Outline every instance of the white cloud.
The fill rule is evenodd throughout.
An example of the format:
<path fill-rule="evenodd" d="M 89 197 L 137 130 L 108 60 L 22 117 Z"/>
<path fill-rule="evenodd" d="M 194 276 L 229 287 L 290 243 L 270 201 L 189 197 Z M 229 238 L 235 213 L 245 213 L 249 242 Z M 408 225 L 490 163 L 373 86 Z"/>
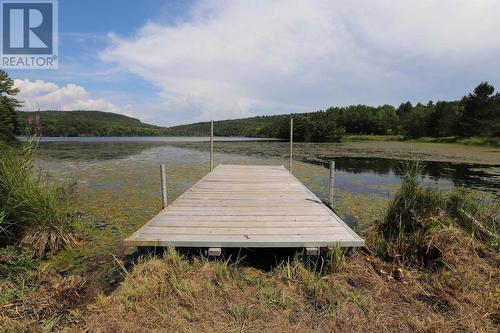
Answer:
<path fill-rule="evenodd" d="M 194 4 L 186 20 L 174 24 L 148 23 L 132 36 L 122 37 L 111 34 L 109 47 L 100 53 L 102 61 L 116 64 L 123 70 L 140 76 L 157 87 L 164 102 L 164 119 L 191 120 L 245 116 L 256 110 L 262 113 L 311 110 L 328 106 L 355 103 L 394 103 L 409 99 L 456 98 L 482 80 L 500 80 L 500 73 L 489 67 L 497 64 L 500 53 L 498 38 L 500 31 L 500 0 L 476 0 L 367 1 L 337 0 L 215 1 L 201 0 Z"/>
<path fill-rule="evenodd" d="M 31 81 L 28 79 L 14 79 L 14 85 L 21 90 L 18 98 L 23 102 L 23 110 L 95 110 L 119 113 L 127 115 L 131 115 L 131 111 L 129 106 L 119 107 L 108 101 L 101 99 L 92 99 L 86 89 L 81 86 L 71 83 L 61 87 L 51 82 L 40 80 Z"/>

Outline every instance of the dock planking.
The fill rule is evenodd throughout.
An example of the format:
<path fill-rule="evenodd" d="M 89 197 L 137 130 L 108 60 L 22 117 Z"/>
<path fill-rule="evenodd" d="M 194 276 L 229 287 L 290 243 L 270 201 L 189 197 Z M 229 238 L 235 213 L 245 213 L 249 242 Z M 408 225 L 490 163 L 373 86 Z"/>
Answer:
<path fill-rule="evenodd" d="M 219 165 L 142 227 L 124 241 L 127 246 L 162 246 L 224 248 L 230 247 L 243 248 L 271 248 L 275 247 L 286 248 L 312 248 L 332 246 L 351 247 L 364 246 L 364 241 L 355 233 L 329 208 L 315 195 L 283 166 L 247 165 Z"/>

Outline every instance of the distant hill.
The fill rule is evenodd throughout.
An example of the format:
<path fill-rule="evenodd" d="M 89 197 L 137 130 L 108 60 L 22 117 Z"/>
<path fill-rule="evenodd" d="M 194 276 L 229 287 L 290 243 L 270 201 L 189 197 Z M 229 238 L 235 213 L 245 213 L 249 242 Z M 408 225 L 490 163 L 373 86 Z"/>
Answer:
<path fill-rule="evenodd" d="M 143 123 L 138 119 L 114 113 L 97 111 L 40 111 L 42 122 L 42 132 L 44 136 L 76 137 L 81 136 L 209 136 L 210 122 L 204 122 L 175 126 L 167 128 Z M 288 114 L 276 116 L 262 116 L 240 119 L 216 121 L 214 133 L 218 136 L 270 137 L 276 137 L 276 123 L 289 118 Z M 19 134 L 22 135 L 26 133 L 27 120 L 30 115 L 34 123 L 35 112 L 24 112 L 18 112 L 18 117 L 21 128 Z"/>
<path fill-rule="evenodd" d="M 74 137 L 79 136 L 151 136 L 166 135 L 166 128 L 143 123 L 139 120 L 134 118 L 114 113 L 97 111 L 41 111 L 42 127 L 42 132 L 44 136 L 60 136 L 65 137 L 70 136 Z M 36 112 L 18 112 L 18 118 L 21 129 L 19 134 L 24 135 L 26 132 L 27 120 L 30 115 L 34 122 L 34 116 Z"/>
<path fill-rule="evenodd" d="M 264 137 L 273 138 L 277 137 L 280 126 L 287 122 L 287 119 L 289 119 L 290 115 L 275 115 L 273 116 L 259 116 L 247 118 L 226 120 L 214 121 L 214 134 L 217 136 Z M 175 126 L 167 128 L 168 135 L 179 136 L 204 136 L 209 135 L 210 127 L 210 122 L 199 122 L 195 123 Z"/>

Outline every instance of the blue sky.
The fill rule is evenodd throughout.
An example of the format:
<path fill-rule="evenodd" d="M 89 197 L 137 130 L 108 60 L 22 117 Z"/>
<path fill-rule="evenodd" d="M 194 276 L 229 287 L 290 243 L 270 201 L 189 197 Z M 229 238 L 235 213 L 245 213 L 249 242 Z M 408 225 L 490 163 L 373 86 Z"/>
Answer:
<path fill-rule="evenodd" d="M 59 0 L 59 70 L 9 70 L 21 90 L 26 109 L 97 109 L 131 115 L 151 124 L 170 125 L 203 120 L 235 118 L 263 114 L 310 111 L 336 106 L 361 103 L 375 105 L 388 103 L 395 105 L 407 100 L 414 102 L 460 98 L 482 81 L 489 81 L 495 85 L 500 84 L 500 73 L 498 69 L 500 24 L 498 18 L 500 3 L 493 0 L 391 1 L 387 0 L 363 1 L 332 0 L 220 1 L 199 0 L 189 1 Z"/>

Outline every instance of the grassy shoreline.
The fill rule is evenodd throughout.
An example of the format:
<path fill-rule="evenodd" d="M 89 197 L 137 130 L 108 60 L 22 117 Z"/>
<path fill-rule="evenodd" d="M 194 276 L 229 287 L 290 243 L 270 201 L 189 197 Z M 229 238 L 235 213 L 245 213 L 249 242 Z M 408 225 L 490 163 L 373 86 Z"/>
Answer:
<path fill-rule="evenodd" d="M 467 137 L 463 138 L 457 137 L 424 137 L 413 139 L 408 139 L 401 135 L 346 135 L 342 137 L 341 141 L 345 142 L 368 141 L 379 141 L 377 142 L 392 141 L 410 142 L 421 143 L 445 143 L 466 145 L 475 146 L 481 146 L 500 147 L 500 137 Z"/>

